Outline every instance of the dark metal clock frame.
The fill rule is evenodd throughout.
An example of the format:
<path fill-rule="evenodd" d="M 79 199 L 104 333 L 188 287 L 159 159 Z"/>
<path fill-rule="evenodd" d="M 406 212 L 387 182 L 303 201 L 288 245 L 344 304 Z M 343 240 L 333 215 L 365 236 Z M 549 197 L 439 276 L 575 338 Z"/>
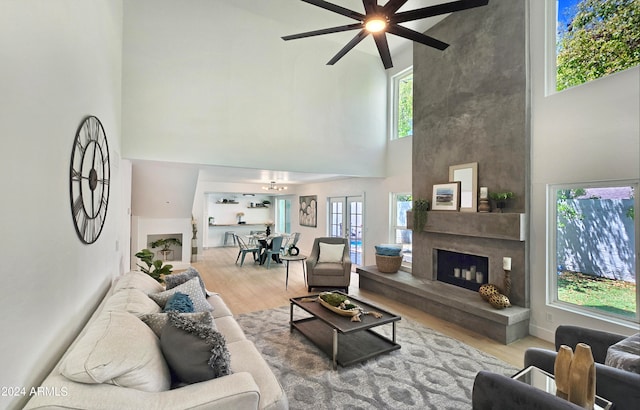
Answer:
<path fill-rule="evenodd" d="M 110 175 L 110 160 L 107 139 L 102 124 L 96 116 L 86 116 L 80 125 L 76 133 L 71 156 L 70 169 L 70 199 L 72 216 L 76 232 L 80 240 L 86 244 L 92 244 L 97 240 L 101 233 L 105 223 L 109 199 Z"/>

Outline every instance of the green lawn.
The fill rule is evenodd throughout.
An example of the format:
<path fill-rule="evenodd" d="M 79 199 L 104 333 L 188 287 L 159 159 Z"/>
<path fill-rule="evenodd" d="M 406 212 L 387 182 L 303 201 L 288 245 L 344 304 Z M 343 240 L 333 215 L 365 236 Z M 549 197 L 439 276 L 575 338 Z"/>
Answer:
<path fill-rule="evenodd" d="M 597 277 L 574 272 L 564 271 L 558 277 L 558 299 L 561 301 L 620 315 L 627 317 L 634 318 L 636 310 L 636 284 L 634 283 Z"/>

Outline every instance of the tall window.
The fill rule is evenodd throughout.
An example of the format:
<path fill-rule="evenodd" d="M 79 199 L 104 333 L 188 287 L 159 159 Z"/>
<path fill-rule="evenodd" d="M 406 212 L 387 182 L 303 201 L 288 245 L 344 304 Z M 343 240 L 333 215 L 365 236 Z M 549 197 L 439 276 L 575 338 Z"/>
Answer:
<path fill-rule="evenodd" d="M 392 243 L 402 244 L 403 252 L 403 266 L 410 267 L 412 262 L 412 232 L 407 226 L 406 211 L 412 208 L 412 195 L 409 193 L 396 193 L 392 195 L 392 214 L 391 239 Z"/>
<path fill-rule="evenodd" d="M 556 87 L 558 91 L 596 79 L 640 64 L 640 0 L 556 0 Z"/>
<path fill-rule="evenodd" d="M 392 121 L 393 127 L 391 135 L 391 139 L 398 139 L 413 135 L 413 73 L 412 68 L 405 70 L 393 77 L 393 88 Z"/>
<path fill-rule="evenodd" d="M 636 242 L 639 225 L 634 215 L 638 204 L 638 181 L 631 183 L 598 183 L 578 185 L 557 185 L 549 187 L 550 240 L 549 247 L 550 302 L 591 314 L 610 316 L 639 323 L 638 307 L 640 296 L 637 286 L 638 268 L 636 257 L 638 246 Z"/>

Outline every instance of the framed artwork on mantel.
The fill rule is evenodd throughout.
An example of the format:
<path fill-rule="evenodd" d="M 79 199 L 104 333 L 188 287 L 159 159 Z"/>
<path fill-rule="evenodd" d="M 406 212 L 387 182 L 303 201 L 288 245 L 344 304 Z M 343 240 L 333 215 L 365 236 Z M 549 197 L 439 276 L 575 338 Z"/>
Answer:
<path fill-rule="evenodd" d="M 432 210 L 443 210 L 458 211 L 460 203 L 460 182 L 451 182 L 444 184 L 434 184 L 433 189 L 432 206 Z"/>
<path fill-rule="evenodd" d="M 478 163 L 476 162 L 457 165 L 453 165 L 449 167 L 449 181 L 454 182 L 460 182 L 460 212 L 477 212 L 478 208 Z"/>

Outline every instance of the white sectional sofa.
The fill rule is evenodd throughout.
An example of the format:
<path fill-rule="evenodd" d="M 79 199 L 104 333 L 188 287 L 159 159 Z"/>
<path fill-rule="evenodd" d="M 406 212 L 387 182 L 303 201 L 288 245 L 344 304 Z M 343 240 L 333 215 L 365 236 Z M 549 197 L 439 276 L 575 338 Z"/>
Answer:
<path fill-rule="evenodd" d="M 45 394 L 32 396 L 25 409 L 260 409 L 279 410 L 289 409 L 286 394 L 253 343 L 247 339 L 219 294 L 210 293 L 206 300 L 216 328 L 224 336 L 230 359 L 230 374 L 204 381 L 183 385 L 171 387 L 171 373 L 163 354 L 160 338 L 142 319 L 161 312 L 160 306 L 146 295 L 160 292 L 165 289 L 146 274 L 136 271 L 125 274 L 115 282 L 87 324 L 40 387 Z"/>

